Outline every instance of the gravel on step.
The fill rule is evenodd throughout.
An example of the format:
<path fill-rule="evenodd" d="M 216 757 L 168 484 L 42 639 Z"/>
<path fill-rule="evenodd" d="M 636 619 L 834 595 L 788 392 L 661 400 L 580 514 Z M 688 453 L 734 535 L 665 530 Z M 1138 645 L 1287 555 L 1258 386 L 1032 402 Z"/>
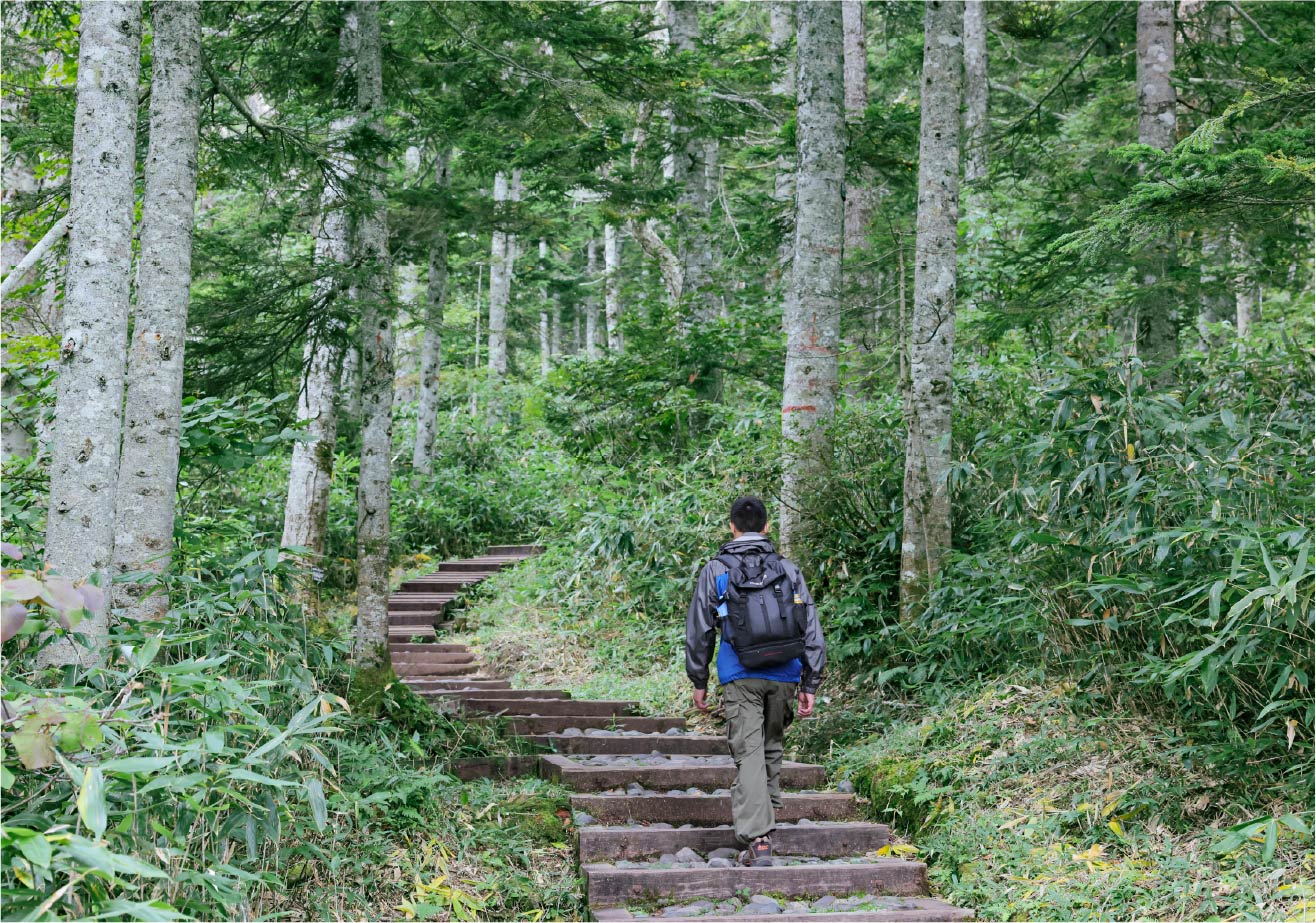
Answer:
<path fill-rule="evenodd" d="M 685 918 L 715 915 L 719 917 L 788 914 L 854 913 L 857 920 L 862 919 L 861 915 L 915 908 L 905 898 L 861 893 L 842 897 L 827 895 L 812 901 L 796 900 L 785 902 L 764 894 L 751 895 L 747 900 L 732 898 L 716 902 L 705 900 L 676 904 L 626 908 L 635 919 Z"/>
<path fill-rule="evenodd" d="M 724 848 L 711 851 L 704 857 L 694 850 L 687 847 L 673 853 L 664 853 L 654 860 L 617 863 L 616 867 L 638 870 L 642 869 L 701 868 L 723 868 L 734 867 L 739 855 L 739 850 Z M 865 864 L 875 861 L 878 857 L 875 853 L 865 855 L 827 858 L 805 855 L 777 855 L 772 857 L 772 866 L 777 867 L 794 867 L 808 865 L 835 866 Z M 594 863 L 600 866 L 608 863 Z"/>

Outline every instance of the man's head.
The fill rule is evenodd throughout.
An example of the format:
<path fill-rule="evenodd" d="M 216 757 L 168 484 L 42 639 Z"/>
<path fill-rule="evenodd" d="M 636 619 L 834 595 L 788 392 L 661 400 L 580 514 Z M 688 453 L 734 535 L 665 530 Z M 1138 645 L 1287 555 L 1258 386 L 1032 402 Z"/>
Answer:
<path fill-rule="evenodd" d="M 766 534 L 767 530 L 768 516 L 765 505 L 759 498 L 752 496 L 744 496 L 735 500 L 731 506 L 729 519 L 733 538 L 745 533 L 755 533 Z"/>

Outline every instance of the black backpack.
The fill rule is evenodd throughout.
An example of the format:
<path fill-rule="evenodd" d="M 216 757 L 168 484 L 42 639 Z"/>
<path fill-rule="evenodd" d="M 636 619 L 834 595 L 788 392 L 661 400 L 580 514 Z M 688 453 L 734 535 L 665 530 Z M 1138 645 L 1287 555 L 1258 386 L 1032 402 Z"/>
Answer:
<path fill-rule="evenodd" d="M 797 594 L 783 565 L 785 560 L 769 546 L 754 545 L 741 552 L 728 551 L 725 546 L 716 559 L 728 568 L 724 586 L 722 578 L 717 581 L 721 605 L 725 605 L 725 618 L 721 619 L 724 640 L 732 645 L 742 665 L 751 670 L 781 665 L 804 655 L 807 607 Z"/>

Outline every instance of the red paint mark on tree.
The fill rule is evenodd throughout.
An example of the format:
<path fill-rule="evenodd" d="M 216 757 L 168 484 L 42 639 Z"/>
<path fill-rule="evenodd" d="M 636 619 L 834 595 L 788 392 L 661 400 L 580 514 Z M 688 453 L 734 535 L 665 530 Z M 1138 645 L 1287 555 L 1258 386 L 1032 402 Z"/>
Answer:
<path fill-rule="evenodd" d="M 816 413 L 817 409 L 816 405 L 786 405 L 788 406 L 783 406 L 782 411 L 783 414 L 794 412 L 805 412 Z"/>

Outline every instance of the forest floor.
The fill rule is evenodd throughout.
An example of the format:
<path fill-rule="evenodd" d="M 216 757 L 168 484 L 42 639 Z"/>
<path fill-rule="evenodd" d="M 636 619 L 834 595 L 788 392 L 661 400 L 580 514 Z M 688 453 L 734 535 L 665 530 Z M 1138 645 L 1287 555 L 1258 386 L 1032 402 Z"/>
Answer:
<path fill-rule="evenodd" d="M 1190 752 L 1165 724 L 1133 713 L 1088 710 L 1067 676 L 1032 673 L 995 677 L 972 687 L 934 691 L 923 701 L 882 701 L 873 691 L 848 687 L 843 669 L 832 669 L 817 719 L 798 723 L 787 739 L 787 759 L 825 761 L 834 779 L 849 778 L 870 801 L 873 819 L 893 824 L 901 853 L 927 861 L 937 897 L 976 910 L 981 920 L 1200 919 L 1310 920 L 1315 916 L 1311 837 L 1280 823 L 1268 844 L 1265 830 L 1244 827 L 1252 818 L 1291 816 L 1306 810 L 1290 793 L 1240 792 L 1227 779 L 1192 764 Z M 494 670 L 525 686 L 563 688 L 579 696 L 637 699 L 650 714 L 682 714 L 711 731 L 721 719 L 692 712 L 681 657 L 682 627 L 602 622 L 561 601 L 551 563 L 539 559 L 493 579 L 454 627 L 453 639 L 471 645 Z M 534 861 L 545 919 L 567 911 L 573 872 L 569 850 L 548 832 Z M 529 780 L 472 787 L 468 822 L 499 810 L 498 799 L 548 808 L 555 796 L 551 788 Z M 448 879 L 487 888 L 507 860 L 505 852 L 459 848 L 463 860 L 449 868 Z M 522 859 L 541 815 L 513 809 L 503 820 L 522 825 L 514 850 Z"/>

